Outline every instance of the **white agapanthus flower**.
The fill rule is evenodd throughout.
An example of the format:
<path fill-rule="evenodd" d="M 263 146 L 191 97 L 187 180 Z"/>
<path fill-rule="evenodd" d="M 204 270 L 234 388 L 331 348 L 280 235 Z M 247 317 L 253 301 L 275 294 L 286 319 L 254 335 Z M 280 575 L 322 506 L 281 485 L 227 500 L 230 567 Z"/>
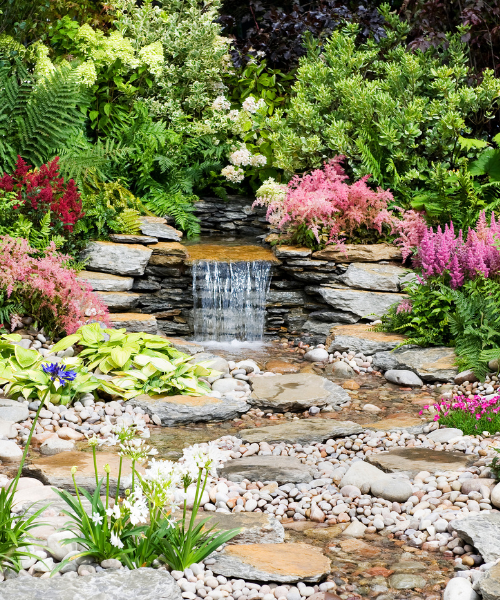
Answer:
<path fill-rule="evenodd" d="M 129 497 L 123 501 L 123 507 L 129 511 L 129 517 L 130 521 L 134 526 L 140 523 L 146 523 L 149 515 L 149 512 L 147 502 L 140 487 L 136 487 L 134 492 Z"/>
<path fill-rule="evenodd" d="M 110 536 L 110 541 L 111 545 L 120 549 L 124 547 L 124 544 L 116 533 L 112 532 Z"/>
<path fill-rule="evenodd" d="M 228 165 L 221 170 L 221 174 L 229 181 L 235 183 L 239 183 L 244 179 L 245 175 L 243 170 L 236 167 L 232 165 Z"/>
<path fill-rule="evenodd" d="M 121 517 L 121 512 L 119 504 L 117 503 L 111 509 L 111 507 L 106 510 L 106 515 L 110 517 L 114 517 L 116 519 L 120 519 Z"/>
<path fill-rule="evenodd" d="M 95 525 L 102 525 L 103 521 L 103 516 L 98 513 L 94 512 L 92 515 L 92 521 L 93 521 Z"/>
<path fill-rule="evenodd" d="M 217 469 L 221 467 L 228 458 L 227 454 L 220 450 L 214 442 L 210 442 L 207 444 L 196 444 L 184 449 L 182 461 L 183 468 L 194 480 L 198 477 L 200 469 L 208 472 L 210 475 L 215 476 Z"/>

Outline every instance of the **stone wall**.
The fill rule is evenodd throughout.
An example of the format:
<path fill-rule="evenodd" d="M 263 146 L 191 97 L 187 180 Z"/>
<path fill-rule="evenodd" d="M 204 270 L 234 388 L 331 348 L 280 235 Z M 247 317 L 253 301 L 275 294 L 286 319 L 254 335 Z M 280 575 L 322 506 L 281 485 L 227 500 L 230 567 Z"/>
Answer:
<path fill-rule="evenodd" d="M 269 231 L 269 225 L 265 219 L 266 209 L 262 208 L 252 209 L 253 198 L 234 195 L 228 196 L 227 201 L 213 197 L 205 197 L 196 203 L 196 209 L 195 213 L 200 220 L 202 234 L 234 235 L 238 237 L 264 235 Z"/>
<path fill-rule="evenodd" d="M 317 343 L 324 342 L 331 328 L 336 325 L 370 322 L 378 318 L 394 303 L 402 300 L 401 284 L 408 276 L 408 270 L 401 265 L 401 256 L 398 249 L 388 244 L 346 247 L 347 254 L 329 249 L 313 253 L 309 249 L 286 246 L 276 247 L 270 288 L 267 298 L 265 335 L 271 337 L 301 337 Z M 128 236 L 114 235 L 111 242 L 91 242 L 81 257 L 87 259 L 87 270 L 80 273 L 80 278 L 88 282 L 108 306 L 114 323 L 132 330 L 158 331 L 167 335 L 190 336 L 193 332 L 193 303 L 192 270 L 189 255 L 189 247 L 178 241 L 166 241 L 181 235 L 166 224 L 155 221 L 156 235 Z M 239 246 L 239 256 L 244 247 Z M 152 232 L 150 222 L 147 231 Z"/>

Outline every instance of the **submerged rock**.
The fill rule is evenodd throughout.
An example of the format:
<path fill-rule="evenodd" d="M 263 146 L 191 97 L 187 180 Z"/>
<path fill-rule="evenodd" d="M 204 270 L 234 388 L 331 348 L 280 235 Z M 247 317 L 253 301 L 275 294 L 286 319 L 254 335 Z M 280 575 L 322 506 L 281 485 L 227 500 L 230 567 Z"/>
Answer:
<path fill-rule="evenodd" d="M 256 442 L 282 442 L 306 444 L 312 442 L 323 442 L 331 438 L 348 436 L 354 434 L 360 433 L 364 429 L 359 425 L 350 421 L 338 421 L 330 419 L 312 418 L 290 421 L 278 425 L 242 430 L 239 435 L 243 441 L 251 443 Z"/>

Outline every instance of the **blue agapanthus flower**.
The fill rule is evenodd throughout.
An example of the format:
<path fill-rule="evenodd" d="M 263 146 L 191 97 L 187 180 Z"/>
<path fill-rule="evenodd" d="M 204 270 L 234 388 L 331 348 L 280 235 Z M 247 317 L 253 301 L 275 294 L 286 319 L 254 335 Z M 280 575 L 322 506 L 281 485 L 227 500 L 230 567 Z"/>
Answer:
<path fill-rule="evenodd" d="M 48 364 L 43 364 L 42 368 L 45 373 L 49 375 L 52 381 L 58 380 L 63 388 L 66 383 L 73 381 L 77 377 L 77 372 L 67 369 L 65 365 L 61 365 L 57 363 L 52 363 Z"/>

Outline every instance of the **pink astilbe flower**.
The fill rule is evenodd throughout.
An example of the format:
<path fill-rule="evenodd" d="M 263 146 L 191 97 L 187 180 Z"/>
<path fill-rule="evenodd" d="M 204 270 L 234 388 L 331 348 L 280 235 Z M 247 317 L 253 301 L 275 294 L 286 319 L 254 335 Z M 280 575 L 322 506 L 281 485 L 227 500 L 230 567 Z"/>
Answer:
<path fill-rule="evenodd" d="M 313 232 L 318 242 L 320 241 L 320 232 L 327 232 L 328 242 L 342 246 L 342 241 L 362 226 L 378 231 L 381 235 L 384 224 L 393 230 L 398 220 L 388 209 L 388 204 L 393 198 L 391 193 L 380 188 L 373 192 L 367 185 L 368 175 L 350 185 L 341 163 L 344 157 L 338 156 L 324 164 L 323 168 L 301 176 L 296 176 L 291 180 L 283 197 L 279 198 L 257 200 L 256 204 L 264 204 L 268 207 L 267 216 L 270 223 L 283 231 L 294 232 L 301 226 L 305 226 Z"/>
<path fill-rule="evenodd" d="M 399 314 L 403 312 L 406 313 L 411 313 L 413 308 L 411 301 L 410 301 L 406 299 L 402 301 L 399 304 L 396 309 L 396 314 Z"/>
<path fill-rule="evenodd" d="M 25 308 L 27 313 L 38 321 L 41 325 L 45 325 L 44 319 L 50 319 L 54 331 L 70 334 L 89 321 L 88 315 L 92 315 L 92 320 L 98 320 L 108 323 L 107 308 L 87 284 L 76 278 L 76 271 L 66 265 L 69 257 L 58 253 L 53 244 L 47 249 L 45 256 L 38 257 L 25 239 L 0 236 L 0 289 L 6 292 L 7 297 L 14 296 Z"/>

